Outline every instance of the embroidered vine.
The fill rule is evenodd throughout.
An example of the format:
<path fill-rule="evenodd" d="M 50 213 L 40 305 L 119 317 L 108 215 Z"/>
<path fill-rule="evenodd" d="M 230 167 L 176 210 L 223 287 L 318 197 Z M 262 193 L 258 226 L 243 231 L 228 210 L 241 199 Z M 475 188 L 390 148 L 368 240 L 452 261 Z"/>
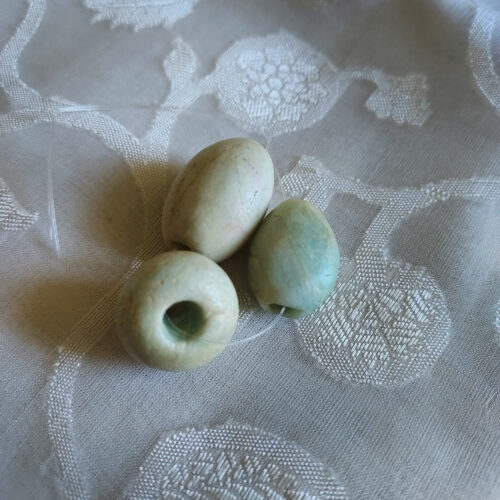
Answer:
<path fill-rule="evenodd" d="M 46 122 L 62 125 L 94 134 L 108 147 L 124 158 L 141 193 L 145 209 L 145 232 L 143 244 L 126 275 L 72 330 L 59 352 L 49 384 L 47 404 L 50 439 L 60 467 L 66 496 L 72 499 L 89 497 L 88 479 L 77 458 L 77 447 L 73 430 L 73 393 L 79 366 L 87 353 L 112 325 L 114 302 L 120 285 L 143 260 L 159 252 L 162 247 L 160 225 L 161 206 L 166 186 L 161 165 L 168 161 L 169 134 L 179 115 L 203 95 L 214 94 L 224 111 L 247 130 L 272 137 L 310 127 L 330 111 L 351 82 L 357 79 L 369 80 L 377 87 L 365 105 L 379 117 L 418 126 L 423 124 L 429 115 L 430 106 L 427 100 L 427 81 L 423 75 L 392 76 L 375 69 L 339 69 L 325 56 L 291 34 L 283 32 L 265 37 L 249 38 L 236 42 L 219 57 L 214 70 L 203 78 L 197 75 L 197 58 L 192 49 L 181 40 L 176 40 L 173 49 L 164 62 L 165 75 L 171 80 L 171 89 L 164 103 L 159 107 L 145 137 L 137 137 L 95 106 L 83 105 L 58 98 L 44 96 L 21 80 L 17 66 L 20 55 L 38 29 L 46 8 L 46 0 L 27 0 L 29 10 L 13 36 L 0 51 L 0 85 L 16 107 L 10 112 L 0 116 L 0 135 Z M 325 468 L 302 451 L 260 431 L 241 427 L 234 430 L 229 428 L 193 434 L 202 445 L 192 457 L 198 462 L 205 450 L 213 449 L 213 438 L 225 444 L 225 451 L 211 452 L 205 470 L 218 470 L 222 473 L 221 491 L 230 483 L 236 485 L 230 464 L 240 459 L 248 471 L 254 466 L 259 481 L 269 480 L 269 490 L 283 495 L 290 489 L 307 498 L 343 498 L 344 491 Z M 398 281 L 388 293 L 379 292 L 375 303 L 387 303 L 385 307 L 374 305 L 371 312 L 364 314 L 367 329 L 371 315 L 395 315 L 400 302 L 408 304 L 402 315 L 417 314 L 420 306 L 424 309 L 421 331 L 425 334 L 432 329 L 447 329 L 446 309 L 439 289 L 431 276 L 417 275 L 412 267 L 407 267 L 404 291 L 398 288 Z M 198 0 L 164 0 L 130 4 L 128 0 L 85 0 L 85 5 L 96 12 L 95 21 L 108 20 L 115 26 L 126 24 L 137 30 L 162 23 L 167 27 L 189 14 Z M 163 474 L 154 487 L 155 494 L 164 494 L 184 484 L 163 469 Z M 346 303 L 372 300 L 345 290 Z M 4 193 L 3 183 L 0 207 L 15 205 L 14 197 Z M 23 215 L 22 224 L 33 223 L 37 214 L 27 213 L 16 206 L 16 211 Z M 255 443 L 248 449 L 242 447 L 241 435 Z M 439 337 L 434 352 L 446 341 Z M 149 476 L 139 475 L 138 483 L 149 480 Z M 259 455 L 261 449 L 269 450 L 267 456 Z M 237 494 L 247 494 L 238 485 Z M 228 438 L 240 445 L 237 450 Z M 397 268 L 405 275 L 405 266 Z M 183 465 L 189 473 L 190 464 Z M 202 486 L 207 476 L 202 474 Z"/>

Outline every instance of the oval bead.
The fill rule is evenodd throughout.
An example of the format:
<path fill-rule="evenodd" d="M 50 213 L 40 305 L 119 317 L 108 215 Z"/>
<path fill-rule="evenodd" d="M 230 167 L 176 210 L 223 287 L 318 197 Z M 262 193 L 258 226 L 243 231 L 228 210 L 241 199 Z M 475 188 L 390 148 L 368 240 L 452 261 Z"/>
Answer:
<path fill-rule="evenodd" d="M 174 251 L 161 254 L 147 261 L 130 277 L 121 290 L 117 304 L 116 321 L 118 332 L 123 345 L 132 357 L 151 367 L 169 371 L 187 370 L 203 365 L 220 353 L 231 338 L 236 328 L 239 310 L 237 295 L 233 284 L 223 269 L 203 255 L 186 251 Z"/>
<path fill-rule="evenodd" d="M 256 141 L 243 138 L 233 138 L 216 143 L 204 149 L 191 159 L 175 180 L 166 198 L 163 210 L 163 237 L 168 248 L 184 248 L 201 253 L 217 262 L 229 257 L 241 247 L 251 235 L 264 216 L 272 196 L 274 184 L 274 171 L 272 161 L 266 150 Z"/>
<path fill-rule="evenodd" d="M 309 202 L 299 199 L 291 199 L 282 203 L 268 214 L 255 234 L 251 245 L 248 266 L 249 280 L 252 291 L 260 305 L 263 309 L 277 314 L 284 308 L 283 316 L 297 318 L 309 313 L 319 307 L 333 290 L 338 275 L 340 264 L 340 256 L 338 246 L 332 230 L 322 213 Z"/>

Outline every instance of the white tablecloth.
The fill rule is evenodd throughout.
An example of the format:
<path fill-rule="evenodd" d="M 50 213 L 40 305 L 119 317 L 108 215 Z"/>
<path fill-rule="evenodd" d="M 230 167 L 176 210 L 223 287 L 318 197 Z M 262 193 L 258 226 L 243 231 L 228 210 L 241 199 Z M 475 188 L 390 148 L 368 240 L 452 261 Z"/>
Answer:
<path fill-rule="evenodd" d="M 462 0 L 27 0 L 2 0 L 0 10 L 0 498 L 156 498 L 293 499 L 500 499 L 500 3 Z M 143 260 L 161 251 L 161 205 L 174 174 L 194 153 L 214 142 L 234 135 L 256 138 L 270 150 L 278 174 L 273 205 L 288 197 L 304 197 L 322 209 L 336 234 L 342 257 L 341 274 L 333 294 L 317 312 L 297 322 L 281 317 L 276 327 L 254 341 L 229 347 L 209 365 L 187 373 L 156 372 L 131 360 L 119 342 L 113 323 L 114 302 L 121 283 Z M 242 254 L 224 264 L 239 290 L 241 313 L 238 339 L 269 325 L 269 316 L 259 312 L 248 292 Z"/>

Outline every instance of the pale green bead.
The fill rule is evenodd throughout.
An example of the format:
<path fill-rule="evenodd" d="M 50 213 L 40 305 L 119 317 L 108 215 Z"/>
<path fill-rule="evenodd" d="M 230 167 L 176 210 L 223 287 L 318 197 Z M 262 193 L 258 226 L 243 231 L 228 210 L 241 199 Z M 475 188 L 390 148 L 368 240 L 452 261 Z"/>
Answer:
<path fill-rule="evenodd" d="M 268 214 L 257 231 L 251 244 L 248 269 L 251 288 L 262 309 L 278 314 L 285 306 L 284 316 L 297 318 L 313 311 L 320 306 L 332 291 L 338 275 L 340 264 L 339 249 L 332 230 L 322 213 L 309 202 L 299 199 L 291 199 L 282 203 Z"/>
<path fill-rule="evenodd" d="M 219 353 L 230 340 L 236 328 L 239 310 L 236 292 L 231 281 L 223 269 L 206 257 L 197 253 L 184 251 L 174 251 L 161 254 L 145 262 L 131 277 L 122 288 L 117 304 L 116 319 L 119 336 L 126 350 L 136 359 L 149 366 L 170 371 L 188 370 L 207 363 Z"/>
<path fill-rule="evenodd" d="M 251 235 L 264 216 L 272 196 L 274 184 L 274 171 L 272 161 L 267 151 L 256 141 L 243 138 L 233 138 L 218 142 L 204 149 L 191 159 L 175 180 L 166 198 L 163 210 L 163 238 L 168 248 L 184 248 L 201 253 L 218 262 L 230 256 L 240 248 Z"/>

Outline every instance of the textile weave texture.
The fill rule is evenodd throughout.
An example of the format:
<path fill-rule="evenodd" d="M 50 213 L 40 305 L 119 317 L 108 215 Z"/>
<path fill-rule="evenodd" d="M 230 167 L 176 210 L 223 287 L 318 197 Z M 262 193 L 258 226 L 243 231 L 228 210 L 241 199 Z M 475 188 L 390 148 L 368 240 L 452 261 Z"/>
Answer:
<path fill-rule="evenodd" d="M 0 498 L 32 499 L 164 498 L 169 499 L 500 499 L 500 4 L 497 0 L 126 0 L 3 0 L 0 11 Z M 273 158 L 277 177 L 271 208 L 287 197 L 306 198 L 323 212 L 334 231 L 341 251 L 341 272 L 333 293 L 315 313 L 296 321 L 281 317 L 264 335 L 230 346 L 208 365 L 187 373 L 155 372 L 133 361 L 121 346 L 114 325 L 114 305 L 121 286 L 144 260 L 162 251 L 161 208 L 170 184 L 183 165 L 200 149 L 228 137 L 250 137 L 264 144 Z M 222 264 L 239 290 L 240 315 L 236 341 L 267 328 L 274 319 L 259 309 L 248 289 L 244 251 Z"/>

